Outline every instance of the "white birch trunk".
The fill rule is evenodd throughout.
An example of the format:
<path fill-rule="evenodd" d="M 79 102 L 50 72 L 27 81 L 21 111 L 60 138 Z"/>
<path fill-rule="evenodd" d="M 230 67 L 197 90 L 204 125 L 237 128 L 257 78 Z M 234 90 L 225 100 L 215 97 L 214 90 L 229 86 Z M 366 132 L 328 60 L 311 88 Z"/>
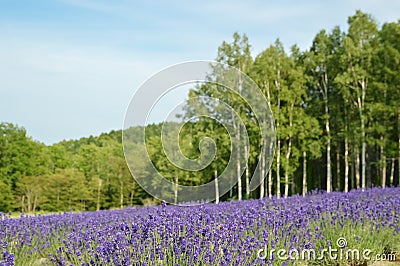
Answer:
<path fill-rule="evenodd" d="M 249 174 L 249 167 L 248 162 L 249 158 L 249 148 L 246 144 L 244 147 L 245 158 L 248 158 L 246 161 L 245 171 L 246 193 L 247 199 L 251 198 L 250 197 L 250 189 L 249 185 L 250 181 Z"/>
<path fill-rule="evenodd" d="M 264 181 L 265 177 L 265 163 L 264 156 L 260 156 L 260 167 L 261 165 L 260 172 L 260 180 L 262 181 L 260 185 L 260 199 L 264 198 L 265 185 Z"/>
<path fill-rule="evenodd" d="M 307 193 L 307 155 L 306 151 L 303 151 L 303 181 L 302 194 L 304 197 Z"/>
<path fill-rule="evenodd" d="M 365 190 L 366 186 L 366 145 L 365 126 L 364 116 L 363 114 L 365 97 L 366 93 L 366 83 L 363 79 L 361 83 L 362 93 L 362 101 L 360 110 L 361 122 L 362 143 L 362 151 L 361 158 L 362 156 L 361 167 L 361 176 L 362 186 L 362 190 Z"/>
<path fill-rule="evenodd" d="M 398 183 L 400 187 L 400 131 L 399 129 L 398 136 Z M 398 109 L 398 123 L 400 126 L 400 106 Z"/>
<path fill-rule="evenodd" d="M 292 133 L 291 135 L 293 120 L 293 113 L 294 103 L 292 103 L 290 108 L 289 115 L 289 135 L 288 146 L 285 158 L 286 159 L 285 172 L 285 195 L 284 193 L 285 198 L 287 198 L 289 193 L 289 166 L 292 144 Z"/>
<path fill-rule="evenodd" d="M 271 198 L 272 198 L 272 184 L 273 186 L 272 182 L 273 184 L 272 177 L 272 170 L 271 168 L 268 174 L 268 197 Z"/>
<path fill-rule="evenodd" d="M 218 204 L 219 202 L 219 191 L 218 176 L 217 171 L 216 169 L 214 173 L 215 179 L 215 198 L 216 196 L 215 203 Z"/>
<path fill-rule="evenodd" d="M 382 135 L 380 138 L 381 142 L 380 151 L 381 165 L 382 183 L 382 188 L 386 187 L 386 157 L 384 147 L 384 139 Z"/>
<path fill-rule="evenodd" d="M 327 191 L 328 193 L 332 191 L 332 179 L 331 160 L 331 144 L 330 133 L 329 120 L 330 119 L 326 118 L 326 125 L 327 137 Z M 327 117 L 328 113 L 328 104 L 326 99 L 325 106 L 325 114 Z"/>
<path fill-rule="evenodd" d="M 349 190 L 349 167 L 348 156 L 349 152 L 348 143 L 348 139 L 349 138 L 345 137 L 345 149 L 344 153 L 345 169 L 345 174 L 344 172 L 345 178 L 345 192 L 348 192 Z"/>
<path fill-rule="evenodd" d="M 174 204 L 177 205 L 178 201 L 178 180 L 179 182 L 178 176 L 175 176 L 174 192 Z"/>
<path fill-rule="evenodd" d="M 390 186 L 393 186 L 394 184 L 394 174 L 395 162 L 395 158 L 392 158 L 391 161 L 391 165 L 390 180 Z"/>
<path fill-rule="evenodd" d="M 341 175 L 340 170 L 340 150 L 338 147 L 336 154 L 336 166 L 337 182 L 337 191 L 341 191 L 341 178 L 340 173 Z"/>
<path fill-rule="evenodd" d="M 276 171 L 277 185 L 277 198 L 280 198 L 280 140 L 278 137 L 277 146 L 277 167 Z"/>
<path fill-rule="evenodd" d="M 100 205 L 101 189 L 102 183 L 102 179 L 98 178 L 98 184 L 97 199 L 97 203 L 96 210 L 99 211 L 101 206 Z"/>
<path fill-rule="evenodd" d="M 356 156 L 355 161 L 356 159 L 355 164 L 355 169 L 356 183 L 356 187 L 357 189 L 360 188 L 360 157 L 359 150 L 358 146 L 355 150 L 355 158 Z"/>

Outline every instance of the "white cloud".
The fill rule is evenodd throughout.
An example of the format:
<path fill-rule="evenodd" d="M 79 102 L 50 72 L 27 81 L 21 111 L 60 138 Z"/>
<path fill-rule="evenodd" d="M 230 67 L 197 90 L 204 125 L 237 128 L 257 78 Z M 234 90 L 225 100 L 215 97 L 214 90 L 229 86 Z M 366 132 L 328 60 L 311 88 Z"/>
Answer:
<path fill-rule="evenodd" d="M 29 132 L 34 137 L 51 143 L 66 138 L 78 137 L 101 132 L 113 128 L 121 128 L 124 111 L 132 94 L 139 84 L 160 68 L 164 66 L 165 62 L 154 62 L 153 59 L 147 60 L 145 55 L 126 56 L 110 51 L 79 46 L 41 43 L 36 42 L 24 43 L 12 41 L 0 40 L 0 71 L 2 75 L 0 82 L 0 111 L 3 120 L 14 122 L 26 126 Z"/>
<path fill-rule="evenodd" d="M 345 28 L 347 17 L 354 14 L 356 8 L 373 14 L 379 23 L 399 19 L 400 2 L 385 0 L 346 0 L 331 2 L 315 1 L 261 1 L 249 2 L 229 0 L 197 2 L 168 1 L 158 3 L 129 1 L 59 0 L 62 6 L 75 16 L 65 18 L 61 21 L 28 16 L 21 19 L 0 19 L 0 54 L 0 107 L 1 119 L 25 125 L 34 137 L 50 143 L 66 138 L 74 138 L 122 127 L 123 114 L 134 89 L 157 71 L 170 65 L 187 60 L 215 59 L 218 45 L 224 40 L 230 41 L 234 31 L 248 34 L 255 55 L 265 49 L 279 37 L 287 47 L 297 42 L 302 49 L 308 48 L 317 31 L 324 28 L 329 30 L 338 24 Z"/>

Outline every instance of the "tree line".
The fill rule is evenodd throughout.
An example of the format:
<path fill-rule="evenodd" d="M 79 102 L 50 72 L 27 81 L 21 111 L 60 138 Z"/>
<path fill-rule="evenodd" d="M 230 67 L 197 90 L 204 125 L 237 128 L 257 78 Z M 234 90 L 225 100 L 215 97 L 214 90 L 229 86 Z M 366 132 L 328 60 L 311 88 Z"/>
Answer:
<path fill-rule="evenodd" d="M 129 172 L 122 152 L 121 131 L 112 131 L 96 137 L 91 136 L 77 140 L 62 141 L 51 146 L 47 146 L 27 136 L 24 128 L 8 123 L 0 123 L 0 211 L 21 211 L 25 212 L 48 211 L 93 210 L 119 208 L 130 205 L 137 205 L 145 203 L 145 199 L 150 197 L 137 186 Z"/>
<path fill-rule="evenodd" d="M 305 195 L 311 189 L 322 189 L 329 192 L 371 187 L 399 185 L 400 175 L 400 21 L 383 24 L 380 28 L 370 15 L 358 10 L 348 18 L 348 28 L 346 33 L 337 26 L 330 31 L 322 30 L 316 34 L 310 48 L 303 52 L 294 44 L 288 53 L 279 39 L 255 57 L 251 57 L 251 48 L 247 36 L 234 33 L 232 42 L 223 42 L 218 49 L 217 61 L 235 67 L 245 73 L 257 83 L 270 106 L 275 119 L 277 134 L 275 158 L 271 170 L 258 190 L 253 192 L 249 190 L 249 179 L 257 164 L 263 163 L 257 152 L 261 144 L 257 140 L 259 133 L 258 125 L 254 113 L 238 95 L 216 85 L 204 84 L 191 90 L 189 97 L 205 96 L 202 105 L 189 107 L 187 118 L 192 116 L 198 110 L 206 109 L 210 114 L 221 112 L 211 99 L 220 99 L 234 108 L 244 122 L 250 137 L 250 146 L 243 145 L 240 151 L 243 157 L 237 160 L 237 184 L 228 197 L 244 198 L 301 194 Z M 209 130 L 212 137 L 222 138 L 227 142 L 229 136 L 223 138 L 224 129 L 215 130 L 218 124 L 205 118 L 197 120 L 194 131 L 204 135 L 204 129 Z M 216 156 L 219 167 L 226 166 L 228 149 L 224 157 Z M 244 174 L 240 174 L 240 161 L 248 157 Z M 209 179 L 219 169 L 210 167 L 206 175 Z M 218 81 L 218 76 L 211 75 L 210 81 Z M 198 151 L 198 139 L 192 146 Z M 239 129 L 235 136 L 241 136 Z M 240 87 L 240 79 L 236 82 Z"/>
<path fill-rule="evenodd" d="M 208 85 L 197 86 L 190 91 L 189 97 L 206 96 L 220 99 L 233 107 L 244 122 L 251 143 L 240 148 L 240 157 L 236 158 L 238 171 L 231 177 L 236 184 L 226 195 L 221 195 L 221 200 L 270 197 L 283 195 L 304 194 L 313 189 L 347 191 L 351 189 L 400 184 L 400 21 L 387 23 L 379 26 L 369 14 L 358 11 L 348 18 L 348 28 L 345 32 L 337 26 L 330 31 L 322 30 L 316 34 L 309 49 L 302 51 L 294 44 L 287 52 L 279 39 L 255 57 L 251 57 L 251 48 L 247 36 L 234 33 L 232 42 L 223 42 L 219 48 L 216 60 L 241 70 L 256 82 L 270 105 L 275 121 L 277 135 L 275 157 L 267 177 L 257 190 L 251 192 L 249 186 L 251 174 L 261 159 L 256 152 L 260 146 L 258 125 L 253 112 L 238 95 L 227 93 L 216 86 Z M 24 128 L 8 123 L 0 123 L 0 211 L 19 210 L 30 212 L 41 210 L 53 211 L 74 209 L 81 210 L 94 210 L 116 208 L 150 202 L 151 198 L 137 184 L 127 168 L 122 150 L 121 131 L 112 131 L 99 136 L 66 141 L 47 146 L 28 137 Z M 195 172 L 184 171 L 169 162 L 164 153 L 161 141 L 161 124 L 146 126 L 146 145 L 153 164 L 168 180 L 184 185 L 197 185 L 207 183 L 224 170 L 230 159 L 231 150 L 230 139 L 224 127 L 215 120 L 203 118 L 185 124 L 179 136 L 179 144 L 185 156 L 195 160 L 202 153 L 198 146 L 203 138 L 211 135 L 215 141 L 217 150 L 215 160 L 203 170 Z M 219 112 L 212 103 L 204 101 L 201 106 L 191 106 L 187 111 L 188 118 L 198 108 L 205 108 L 210 112 Z M 135 145 L 135 131 L 144 129 L 135 127 L 127 130 L 131 145 Z M 143 162 L 141 171 L 147 179 L 149 165 Z M 179 191 L 175 191 L 175 197 L 179 198 Z M 237 126 L 238 135 L 243 134 Z M 249 158 L 243 165 L 243 158 Z"/>

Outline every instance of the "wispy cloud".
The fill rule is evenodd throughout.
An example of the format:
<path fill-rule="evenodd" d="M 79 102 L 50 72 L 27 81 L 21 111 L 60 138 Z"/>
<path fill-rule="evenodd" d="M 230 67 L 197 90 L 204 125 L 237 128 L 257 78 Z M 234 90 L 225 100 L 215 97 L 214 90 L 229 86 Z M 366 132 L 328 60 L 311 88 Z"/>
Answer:
<path fill-rule="evenodd" d="M 302 49 L 308 48 L 314 36 L 321 28 L 330 29 L 339 24 L 342 28 L 346 28 L 346 19 L 358 8 L 373 14 L 380 23 L 399 19 L 400 2 L 395 0 L 345 0 L 326 2 L 316 0 L 295 2 L 287 0 L 279 1 L 211 1 L 193 2 L 173 0 L 156 2 L 152 1 L 58 0 L 33 4 L 26 2 L 30 8 L 20 9 L 20 3 L 10 2 L 3 5 L 0 14 L 0 102 L 1 119 L 25 125 L 35 138 L 51 143 L 66 138 L 74 138 L 120 127 L 128 100 L 135 89 L 148 77 L 163 68 L 182 61 L 215 58 L 218 46 L 224 40 L 230 41 L 234 31 L 247 34 L 253 47 L 253 56 L 262 51 L 279 37 L 287 47 L 297 42 Z"/>

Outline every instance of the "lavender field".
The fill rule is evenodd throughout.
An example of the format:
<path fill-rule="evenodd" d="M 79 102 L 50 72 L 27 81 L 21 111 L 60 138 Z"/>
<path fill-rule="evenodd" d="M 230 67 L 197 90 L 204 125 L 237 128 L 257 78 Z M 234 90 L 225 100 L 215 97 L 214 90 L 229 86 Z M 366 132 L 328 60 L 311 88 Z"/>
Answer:
<path fill-rule="evenodd" d="M 373 263 L 377 254 L 394 254 L 400 251 L 400 188 L 374 188 L 363 192 L 358 190 L 347 193 L 314 193 L 305 197 L 295 196 L 285 199 L 276 199 L 250 200 L 238 202 L 227 202 L 190 207 L 168 206 L 164 205 L 108 211 L 56 214 L 45 216 L 10 218 L 8 214 L 0 214 L 0 265 L 247 265 L 290 265 L 294 263 L 302 265 L 361 265 L 364 259 L 350 261 L 345 258 L 334 259 L 327 257 L 305 261 L 295 257 L 281 258 L 270 251 L 281 249 L 291 250 L 314 249 L 319 253 L 321 249 L 332 247 L 344 251 L 348 249 L 371 250 L 368 263 Z M 345 241 L 345 245 L 337 243 L 339 238 Z"/>

